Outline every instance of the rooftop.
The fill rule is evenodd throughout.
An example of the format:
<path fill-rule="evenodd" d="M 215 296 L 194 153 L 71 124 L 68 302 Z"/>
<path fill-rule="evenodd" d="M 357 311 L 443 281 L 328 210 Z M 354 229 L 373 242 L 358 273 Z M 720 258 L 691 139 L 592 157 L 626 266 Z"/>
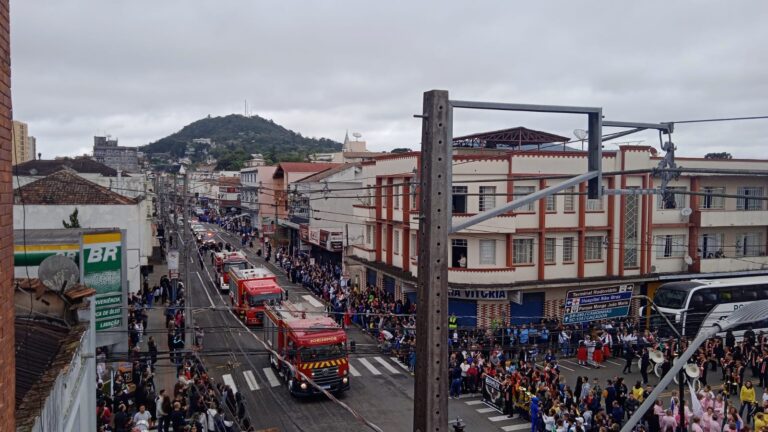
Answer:
<path fill-rule="evenodd" d="M 84 174 L 100 174 L 107 177 L 117 177 L 117 170 L 87 157 L 77 157 L 75 158 L 65 158 L 53 160 L 32 160 L 18 164 L 13 167 L 13 171 L 14 175 L 29 176 L 46 176 L 51 174 L 68 168 L 76 172 Z"/>
<path fill-rule="evenodd" d="M 138 202 L 134 199 L 128 198 L 81 177 L 69 169 L 65 169 L 23 186 L 14 191 L 14 202 L 32 205 L 132 205 Z"/>
<path fill-rule="evenodd" d="M 492 148 L 503 147 L 510 147 L 521 148 L 532 145 L 541 149 L 554 146 L 541 147 L 541 144 L 559 143 L 558 147 L 563 146 L 571 139 L 550 133 L 528 129 L 524 127 L 516 127 L 507 129 L 479 133 L 453 138 L 454 146 L 462 146 Z"/>
<path fill-rule="evenodd" d="M 350 168 L 359 168 L 362 166 L 359 164 L 350 163 L 348 164 L 341 164 L 337 166 L 330 168 L 324 170 L 298 181 L 302 183 L 317 182 Z"/>
<path fill-rule="evenodd" d="M 341 164 L 329 163 L 294 162 L 282 162 L 284 163 L 279 163 L 275 172 L 273 178 L 280 178 L 287 172 L 320 172 L 337 166 Z"/>

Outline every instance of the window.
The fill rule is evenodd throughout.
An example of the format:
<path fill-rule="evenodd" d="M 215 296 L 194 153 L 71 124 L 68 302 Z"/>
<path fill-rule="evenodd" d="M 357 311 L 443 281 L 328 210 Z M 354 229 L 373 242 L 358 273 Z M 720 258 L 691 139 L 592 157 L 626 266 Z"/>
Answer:
<path fill-rule="evenodd" d="M 400 186 L 394 186 L 392 190 L 393 190 L 393 208 L 396 209 L 400 209 L 400 203 L 401 197 L 400 190 Z"/>
<path fill-rule="evenodd" d="M 599 199 L 587 199 L 586 202 L 586 211 L 602 211 L 603 209 L 603 199 L 601 198 Z"/>
<path fill-rule="evenodd" d="M 749 233 L 745 233 L 737 237 L 736 244 L 736 255 L 746 257 L 764 256 L 764 251 L 762 237 L 762 233 L 758 232 L 753 232 Z"/>
<path fill-rule="evenodd" d="M 513 239 L 513 264 L 533 264 L 533 239 Z"/>
<path fill-rule="evenodd" d="M 574 237 L 564 237 L 563 242 L 562 259 L 564 263 L 574 262 L 573 254 Z"/>
<path fill-rule="evenodd" d="M 385 186 L 383 186 L 379 188 L 379 192 L 381 196 L 381 203 L 382 209 L 386 209 L 387 204 L 387 200 L 388 188 Z"/>
<path fill-rule="evenodd" d="M 366 244 L 372 244 L 373 240 L 373 226 L 369 225 L 367 225 L 366 228 Z"/>
<path fill-rule="evenodd" d="M 564 212 L 575 212 L 575 187 L 570 187 L 565 190 L 564 201 Z"/>
<path fill-rule="evenodd" d="M 400 232 L 397 230 L 393 230 L 393 253 L 395 254 L 399 254 L 400 250 Z"/>
<path fill-rule="evenodd" d="M 680 193 L 686 191 L 686 187 L 668 187 L 666 192 L 662 195 L 657 195 L 656 202 L 657 200 L 657 209 L 663 210 L 664 209 L 681 209 L 686 207 L 686 197 L 684 193 Z"/>
<path fill-rule="evenodd" d="M 417 187 L 416 183 L 412 183 L 410 186 L 410 209 L 413 210 L 417 208 Z"/>
<path fill-rule="evenodd" d="M 602 259 L 603 236 L 586 236 L 585 239 L 585 261 L 594 261 Z"/>
<path fill-rule="evenodd" d="M 452 186 L 452 209 L 453 213 L 467 213 L 467 200 L 468 186 Z M 482 196 L 481 199 L 482 202 Z"/>
<path fill-rule="evenodd" d="M 451 267 L 466 267 L 467 247 L 467 239 L 452 239 L 452 258 Z M 463 266 L 462 263 L 462 257 L 463 259 Z"/>
<path fill-rule="evenodd" d="M 758 211 L 763 209 L 763 200 L 751 198 L 749 197 L 763 197 L 763 187 L 739 187 L 736 194 L 746 196 L 742 198 L 737 198 L 737 210 L 752 211 Z"/>
<path fill-rule="evenodd" d="M 535 191 L 535 186 L 516 186 L 513 188 L 514 194 L 514 200 L 519 199 L 525 196 L 529 195 Z M 515 211 L 522 212 L 534 212 L 534 203 L 533 202 L 517 208 Z"/>
<path fill-rule="evenodd" d="M 479 200 L 479 211 L 484 211 L 489 210 L 495 208 L 496 190 L 496 186 L 480 186 L 479 191 L 480 195 Z"/>
<path fill-rule="evenodd" d="M 657 258 L 681 257 L 685 255 L 687 247 L 685 243 L 685 235 L 664 235 L 655 237 L 656 253 Z"/>
<path fill-rule="evenodd" d="M 556 238 L 545 238 L 545 250 L 544 259 L 545 263 L 555 263 Z"/>
<path fill-rule="evenodd" d="M 724 197 L 714 195 L 721 195 L 725 193 L 725 187 L 703 187 L 703 192 L 708 195 L 702 196 L 701 203 L 701 209 L 724 209 Z"/>
<path fill-rule="evenodd" d="M 549 212 L 556 212 L 557 210 L 557 206 L 556 195 L 552 194 L 554 195 L 548 195 L 546 198 L 546 211 Z"/>
<path fill-rule="evenodd" d="M 411 258 L 417 258 L 418 251 L 417 250 L 417 238 L 415 233 L 411 233 L 410 236 L 409 250 L 409 254 Z"/>
<path fill-rule="evenodd" d="M 382 249 L 382 251 L 386 251 L 387 247 L 387 229 L 384 225 L 381 229 L 382 231 L 382 236 L 381 238 L 383 239 L 381 247 Z"/>
<path fill-rule="evenodd" d="M 496 265 L 496 240 L 480 240 L 479 244 L 480 258 L 480 265 Z"/>
<path fill-rule="evenodd" d="M 700 236 L 698 248 L 702 259 L 720 258 L 724 256 L 723 254 L 724 234 L 722 233 L 705 233 Z"/>

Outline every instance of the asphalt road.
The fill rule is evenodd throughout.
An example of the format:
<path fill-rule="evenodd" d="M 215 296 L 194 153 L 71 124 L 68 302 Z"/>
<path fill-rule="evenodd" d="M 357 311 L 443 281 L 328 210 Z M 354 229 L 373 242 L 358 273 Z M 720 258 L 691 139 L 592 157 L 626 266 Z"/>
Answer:
<path fill-rule="evenodd" d="M 201 269 L 196 260 L 190 283 L 190 299 L 196 324 L 206 329 L 202 356 L 213 378 L 234 385 L 245 396 L 248 414 L 258 428 L 276 427 L 281 431 L 359 431 L 370 430 L 343 407 L 323 396 L 299 399 L 290 396 L 283 381 L 271 369 L 263 347 L 252 334 L 261 337 L 260 329 L 245 329 L 234 315 L 222 310 L 205 310 L 212 305 L 218 308 L 228 305 L 228 299 L 217 292 L 209 278 L 209 260 L 204 260 L 206 268 Z M 355 326 L 347 330 L 349 339 L 357 343 L 357 351 L 350 354 L 351 374 L 351 389 L 339 400 L 384 431 L 407 431 L 412 430 L 414 381 L 406 366 L 379 352 L 374 340 Z M 460 400 L 450 400 L 449 410 L 451 419 L 460 418 L 467 426 L 467 431 L 488 430 L 516 431 L 530 428 L 529 424 L 517 419 L 511 419 L 485 406 L 477 396 L 464 395 Z M 276 274 L 282 287 L 286 289 L 290 300 L 316 304 L 320 301 L 302 287 L 292 284 L 279 269 L 257 257 L 254 251 L 246 250 L 249 261 L 256 265 L 265 265 Z M 238 244 L 237 238 L 213 225 L 206 225 L 216 232 L 217 240 Z M 217 352 L 232 351 L 230 356 L 206 356 L 206 352 Z"/>

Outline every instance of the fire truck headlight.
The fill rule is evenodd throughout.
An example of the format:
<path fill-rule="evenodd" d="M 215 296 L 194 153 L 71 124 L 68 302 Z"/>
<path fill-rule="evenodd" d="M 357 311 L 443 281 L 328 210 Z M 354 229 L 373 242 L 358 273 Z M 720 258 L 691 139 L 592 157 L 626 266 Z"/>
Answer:
<path fill-rule="evenodd" d="M 342 383 L 345 384 L 347 384 L 349 380 L 347 379 L 349 378 L 345 377 L 342 379 Z"/>
<path fill-rule="evenodd" d="M 300 386 L 301 390 L 306 390 L 307 388 L 307 383 L 301 383 Z"/>
<path fill-rule="evenodd" d="M 344 370 L 343 373 L 344 376 L 347 376 L 349 374 L 348 370 Z"/>

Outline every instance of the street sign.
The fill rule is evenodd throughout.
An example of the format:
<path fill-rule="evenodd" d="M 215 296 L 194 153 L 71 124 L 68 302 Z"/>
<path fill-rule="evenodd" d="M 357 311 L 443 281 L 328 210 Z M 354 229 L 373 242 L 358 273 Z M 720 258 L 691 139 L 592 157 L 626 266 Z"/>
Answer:
<path fill-rule="evenodd" d="M 568 291 L 566 296 L 563 321 L 564 324 L 571 324 L 622 317 L 628 316 L 633 290 L 633 285 L 622 285 L 618 286 L 574 290 Z"/>

